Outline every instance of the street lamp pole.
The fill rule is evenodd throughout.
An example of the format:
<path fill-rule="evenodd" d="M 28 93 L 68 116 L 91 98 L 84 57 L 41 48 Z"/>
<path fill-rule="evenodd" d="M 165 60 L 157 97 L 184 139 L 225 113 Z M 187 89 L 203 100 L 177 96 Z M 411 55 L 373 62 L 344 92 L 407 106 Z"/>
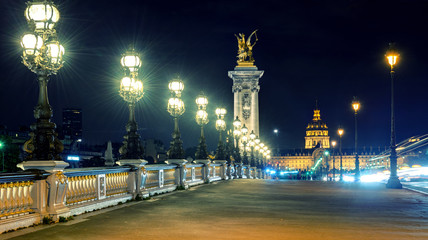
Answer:
<path fill-rule="evenodd" d="M 396 146 L 395 125 L 394 102 L 394 79 L 395 75 L 394 66 L 397 62 L 399 55 L 394 48 L 394 45 L 390 42 L 388 51 L 386 53 L 387 60 L 391 67 L 390 73 L 391 79 L 391 134 L 390 153 L 391 151 L 390 158 L 390 177 L 386 185 L 387 188 L 397 189 L 401 189 L 402 185 L 399 180 L 397 174 L 397 159 Z"/>
<path fill-rule="evenodd" d="M 34 110 L 35 123 L 31 125 L 30 139 L 24 143 L 23 149 L 28 153 L 27 159 L 33 161 L 41 160 L 44 161 L 61 160 L 60 154 L 63 150 L 63 145 L 57 136 L 55 123 L 51 122 L 51 118 L 53 115 L 52 109 L 49 103 L 47 87 L 50 75 L 55 75 L 59 69 L 63 66 L 64 47 L 58 41 L 55 26 L 59 19 L 59 12 L 55 5 L 50 1 L 39 2 L 35 1 L 27 3 L 25 14 L 32 33 L 25 34 L 22 38 L 21 44 L 23 52 L 22 57 L 22 63 L 37 75 L 39 87 L 38 103 Z M 19 167 L 23 168 L 27 165 L 25 162 Z"/>
<path fill-rule="evenodd" d="M 241 132 L 240 130 L 241 126 L 241 122 L 238 117 L 237 115 L 236 118 L 233 123 L 234 127 L 233 136 L 234 134 L 235 140 L 235 149 L 234 154 L 235 162 L 237 163 L 241 163 L 241 158 L 240 154 L 239 143 Z"/>
<path fill-rule="evenodd" d="M 132 47 L 121 57 L 121 64 L 124 70 L 125 74 L 121 81 L 119 93 L 122 98 L 128 103 L 129 113 L 129 118 L 128 122 L 126 126 L 127 133 L 124 137 L 123 145 L 119 148 L 120 158 L 123 159 L 143 159 L 144 149 L 141 143 L 139 134 L 138 133 L 138 125 L 135 118 L 135 106 L 138 101 L 143 97 L 143 85 L 142 81 L 138 79 L 138 71 L 141 66 L 141 59 L 138 54 Z"/>
<path fill-rule="evenodd" d="M 333 181 L 335 181 L 335 151 L 336 141 L 333 141 L 331 142 L 333 151 L 332 150 L 333 154 Z"/>
<path fill-rule="evenodd" d="M 217 118 L 215 126 L 217 131 L 219 132 L 219 140 L 217 149 L 216 156 L 215 156 L 217 160 L 227 160 L 225 155 L 225 151 L 224 146 L 222 140 L 222 132 L 226 130 L 226 123 L 224 119 L 225 116 L 227 112 L 225 108 L 217 108 L 215 111 Z"/>
<path fill-rule="evenodd" d="M 340 160 L 340 180 L 342 183 L 343 179 L 343 173 L 342 156 L 342 136 L 344 132 L 345 131 L 341 128 L 338 129 L 339 139 L 339 144 Z"/>
<path fill-rule="evenodd" d="M 356 155 L 355 158 L 355 176 L 354 180 L 355 182 L 359 182 L 360 181 L 360 177 L 359 160 L 357 144 L 358 137 L 357 132 L 357 113 L 360 107 L 360 103 L 357 101 L 355 97 L 352 103 L 352 106 L 355 112 L 355 151 Z"/>
<path fill-rule="evenodd" d="M 196 159 L 206 159 L 208 158 L 208 154 L 207 147 L 204 135 L 204 125 L 206 125 L 209 121 L 208 117 L 208 113 L 206 111 L 206 107 L 208 103 L 208 98 L 207 100 L 206 96 L 202 93 L 197 97 L 196 102 L 198 109 L 196 115 L 196 120 L 197 124 L 201 127 L 201 134 L 199 143 L 195 156 Z"/>
<path fill-rule="evenodd" d="M 182 80 L 178 77 L 170 81 L 168 87 L 171 93 L 171 97 L 168 101 L 167 109 L 170 114 L 174 119 L 174 131 L 172 135 L 173 139 L 170 144 L 170 148 L 167 153 L 169 159 L 180 159 L 184 158 L 184 151 L 182 146 L 182 142 L 180 138 L 181 135 L 179 129 L 178 119 L 185 111 L 185 107 L 184 103 L 181 99 L 181 93 L 184 89 L 184 85 Z"/>

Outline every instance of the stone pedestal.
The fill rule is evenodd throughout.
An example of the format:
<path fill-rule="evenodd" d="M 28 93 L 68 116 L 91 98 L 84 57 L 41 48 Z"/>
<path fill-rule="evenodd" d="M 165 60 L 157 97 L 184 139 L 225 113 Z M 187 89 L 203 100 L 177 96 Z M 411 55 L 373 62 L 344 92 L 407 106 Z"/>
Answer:
<path fill-rule="evenodd" d="M 133 167 L 133 171 L 129 173 L 128 180 L 128 192 L 132 194 L 133 199 L 137 198 L 137 196 L 143 197 L 143 192 L 147 176 L 144 165 L 145 166 L 148 162 L 146 160 L 140 159 L 122 159 L 118 161 L 115 163 L 121 166 L 129 166 Z"/>
<path fill-rule="evenodd" d="M 69 217 L 70 213 L 69 208 L 65 206 L 65 199 L 67 188 L 68 181 L 66 176 L 64 175 L 63 171 L 69 164 L 65 162 L 60 160 L 55 160 L 43 161 L 37 160 L 39 161 L 25 161 L 16 165 L 20 168 L 24 170 L 28 170 L 32 169 L 41 170 L 51 173 L 46 180 L 38 181 L 36 185 L 40 193 L 37 193 L 34 207 L 39 208 L 35 210 L 43 215 L 47 215 L 55 221 L 59 220 L 59 216 Z M 46 208 L 43 207 L 44 203 L 46 203 Z"/>
<path fill-rule="evenodd" d="M 185 165 L 187 162 L 187 160 L 183 159 L 169 159 L 165 161 L 168 164 L 172 164 L 177 165 L 176 176 L 176 185 L 180 187 L 188 188 L 188 186 L 186 183 L 186 178 L 187 170 L 185 166 Z"/>
<path fill-rule="evenodd" d="M 231 164 L 228 164 L 227 173 L 228 178 L 230 179 L 234 179 L 235 177 L 235 168 L 233 163 L 229 163 Z"/>
<path fill-rule="evenodd" d="M 243 167 L 241 163 L 237 163 L 233 164 L 235 165 L 235 174 L 236 178 L 242 178 L 243 174 L 243 170 L 242 167 Z"/>

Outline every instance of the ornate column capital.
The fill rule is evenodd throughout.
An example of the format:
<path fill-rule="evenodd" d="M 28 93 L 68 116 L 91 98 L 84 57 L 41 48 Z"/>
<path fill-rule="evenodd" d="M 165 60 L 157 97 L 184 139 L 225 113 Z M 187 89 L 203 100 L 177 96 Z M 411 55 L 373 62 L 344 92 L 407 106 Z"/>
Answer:
<path fill-rule="evenodd" d="M 242 86 L 240 85 L 233 85 L 232 87 L 232 91 L 233 93 L 237 92 L 241 92 L 242 90 Z"/>

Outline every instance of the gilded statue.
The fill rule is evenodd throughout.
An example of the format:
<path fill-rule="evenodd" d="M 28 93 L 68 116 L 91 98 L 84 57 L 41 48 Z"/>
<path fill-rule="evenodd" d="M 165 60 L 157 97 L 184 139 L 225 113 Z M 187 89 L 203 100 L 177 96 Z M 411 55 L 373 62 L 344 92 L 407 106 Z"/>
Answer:
<path fill-rule="evenodd" d="M 256 32 L 258 31 L 256 30 L 246 39 L 245 40 L 245 36 L 242 32 L 237 35 L 235 34 L 236 37 L 238 42 L 238 56 L 237 54 L 238 59 L 237 64 L 244 63 L 253 63 L 254 59 L 252 55 L 252 50 L 254 46 L 258 40 Z M 255 36 L 255 39 L 252 44 L 251 40 L 253 35 Z"/>

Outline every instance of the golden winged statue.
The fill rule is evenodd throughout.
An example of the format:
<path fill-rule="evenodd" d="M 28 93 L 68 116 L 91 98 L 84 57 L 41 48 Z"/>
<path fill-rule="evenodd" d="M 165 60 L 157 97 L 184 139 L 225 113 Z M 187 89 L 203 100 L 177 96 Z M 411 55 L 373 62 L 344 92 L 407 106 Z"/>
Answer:
<path fill-rule="evenodd" d="M 244 63 L 254 63 L 254 59 L 252 55 L 252 50 L 254 46 L 258 40 L 256 32 L 258 31 L 256 30 L 252 32 L 252 34 L 246 39 L 245 40 L 245 36 L 242 32 L 237 35 L 235 34 L 236 37 L 238 42 L 238 53 L 237 58 L 238 58 L 237 62 L 239 66 L 241 64 Z M 251 40 L 254 34 L 255 38 L 255 39 L 252 44 Z"/>

